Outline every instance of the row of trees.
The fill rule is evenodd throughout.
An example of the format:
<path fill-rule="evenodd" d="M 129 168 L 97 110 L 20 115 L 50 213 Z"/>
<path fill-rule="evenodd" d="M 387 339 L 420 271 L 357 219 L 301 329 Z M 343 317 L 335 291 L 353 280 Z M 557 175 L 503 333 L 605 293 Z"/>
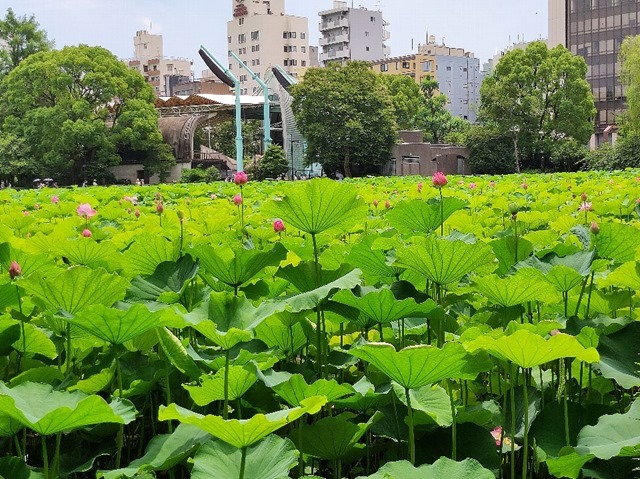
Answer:
<path fill-rule="evenodd" d="M 5 19 L 0 22 L 0 37 L 9 47 L 0 57 L 0 175 L 9 181 L 26 183 L 35 176 L 50 176 L 62 184 L 95 179 L 102 181 L 114 180 L 108 168 L 124 162 L 142 163 L 148 174 L 166 175 L 175 162 L 170 147 L 164 143 L 159 130 L 152 88 L 138 72 L 130 70 L 106 49 L 82 45 L 55 50 L 33 17 L 16 17 L 10 8 Z"/>

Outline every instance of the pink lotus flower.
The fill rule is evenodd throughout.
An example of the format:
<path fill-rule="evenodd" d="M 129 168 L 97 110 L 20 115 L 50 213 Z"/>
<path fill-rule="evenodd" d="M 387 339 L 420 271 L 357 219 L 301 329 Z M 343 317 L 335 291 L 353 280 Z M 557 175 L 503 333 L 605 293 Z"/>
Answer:
<path fill-rule="evenodd" d="M 580 206 L 579 211 L 592 211 L 592 203 L 590 202 L 583 201 Z"/>
<path fill-rule="evenodd" d="M 423 187 L 423 183 L 421 182 L 420 181 L 417 185 L 417 189 L 419 193 L 421 192 Z"/>
<path fill-rule="evenodd" d="M 273 226 L 274 232 L 279 233 L 280 233 L 285 230 L 285 226 L 283 221 L 280 219 L 278 219 L 274 221 Z"/>
<path fill-rule="evenodd" d="M 469 184 L 469 188 L 472 189 L 473 189 L 477 188 L 477 184 L 474 182 L 473 182 Z"/>
<path fill-rule="evenodd" d="M 216 200 L 217 199 L 217 195 L 215 194 L 211 194 L 211 196 L 210 196 L 212 200 Z"/>
<path fill-rule="evenodd" d="M 495 187 L 495 183 L 496 182 L 492 181 L 489 183 L 489 187 L 493 188 Z"/>
<path fill-rule="evenodd" d="M 11 279 L 13 279 L 21 275 L 22 273 L 21 267 L 15 260 L 11 262 L 8 272 Z"/>
<path fill-rule="evenodd" d="M 31 213 L 27 210 L 24 210 L 23 213 L 24 216 L 29 216 L 30 214 Z"/>
<path fill-rule="evenodd" d="M 433 186 L 439 189 L 440 189 L 445 186 L 448 182 L 447 178 L 444 173 L 440 172 L 436 172 L 432 177 L 432 182 Z"/>
<path fill-rule="evenodd" d="M 156 212 L 161 215 L 164 211 L 163 201 L 158 201 L 156 205 Z"/>
<path fill-rule="evenodd" d="M 243 171 L 239 171 L 241 172 L 237 172 L 234 176 L 234 183 L 241 186 L 247 183 L 248 182 L 248 178 L 245 172 Z"/>
<path fill-rule="evenodd" d="M 498 426 L 492 430 L 491 434 L 495 440 L 496 446 L 501 446 L 502 437 L 503 429 L 501 426 Z"/>
<path fill-rule="evenodd" d="M 233 202 L 236 206 L 240 206 L 242 204 L 243 200 L 241 195 L 240 194 L 236 194 L 233 198 Z"/>
<path fill-rule="evenodd" d="M 125 195 L 124 200 L 127 201 L 131 203 L 135 206 L 138 204 L 138 200 L 137 196 L 133 195 L 135 196 L 126 196 Z"/>
<path fill-rule="evenodd" d="M 59 201 L 59 197 L 55 195 L 51 197 L 51 201 L 53 204 L 57 204 Z"/>
<path fill-rule="evenodd" d="M 556 336 L 560 334 L 562 334 L 560 330 L 556 329 L 553 330 L 549 332 L 551 333 L 548 333 L 552 336 Z"/>
<path fill-rule="evenodd" d="M 91 208 L 90 204 L 86 203 L 82 204 L 80 204 L 77 208 L 77 213 L 80 217 L 84 217 L 88 219 L 96 215 L 97 212 Z"/>
<path fill-rule="evenodd" d="M 81 232 L 82 236 L 88 238 L 92 237 L 92 232 L 87 228 L 86 228 Z"/>

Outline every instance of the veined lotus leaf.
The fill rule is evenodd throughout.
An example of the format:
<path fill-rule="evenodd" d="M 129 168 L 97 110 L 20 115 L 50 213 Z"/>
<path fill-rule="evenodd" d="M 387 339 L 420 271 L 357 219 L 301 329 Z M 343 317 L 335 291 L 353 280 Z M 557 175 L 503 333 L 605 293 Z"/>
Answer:
<path fill-rule="evenodd" d="M 286 311 L 267 318 L 255 328 L 256 338 L 262 341 L 269 347 L 278 349 L 287 355 L 289 355 L 303 347 L 307 340 L 302 327 L 297 320 L 291 318 L 304 318 L 304 314 L 296 313 L 290 313 Z"/>
<path fill-rule="evenodd" d="M 111 262 L 118 252 L 111 242 L 98 242 L 92 239 L 82 237 L 78 239 L 69 239 L 54 244 L 54 251 L 56 255 L 65 257 L 73 264 L 87 266 L 91 267 Z"/>
<path fill-rule="evenodd" d="M 52 359 L 56 358 L 58 355 L 55 345 L 46 332 L 42 329 L 30 323 L 24 323 L 25 340 L 23 343 L 22 332 L 20 332 L 19 338 L 11 345 L 15 350 L 24 353 L 43 356 Z"/>
<path fill-rule="evenodd" d="M 474 278 L 474 282 L 479 293 L 485 296 L 494 304 L 504 307 L 510 307 L 526 303 L 530 301 L 553 302 L 558 298 L 553 287 L 541 280 L 533 281 L 532 276 L 521 269 L 513 275 L 504 278 L 500 278 L 495 275 L 481 276 Z"/>
<path fill-rule="evenodd" d="M 578 479 L 580 477 L 581 471 L 584 465 L 596 456 L 590 454 L 582 456 L 574 452 L 570 452 L 557 458 L 547 458 L 546 463 L 549 469 L 550 474 L 558 478 Z M 573 448 L 567 448 L 566 451 L 573 450 Z"/>
<path fill-rule="evenodd" d="M 368 343 L 349 349 L 351 354 L 372 364 L 388 377 L 407 389 L 414 389 L 446 379 L 452 378 L 474 380 L 480 372 L 491 369 L 491 363 L 479 356 L 471 356 L 460 343 L 446 342 L 442 350 L 434 346 L 420 345 L 407 347 L 397 352 L 392 344 L 384 343 Z"/>
<path fill-rule="evenodd" d="M 284 310 L 286 306 L 285 302 L 268 301 L 261 303 L 257 308 L 246 298 L 227 292 L 212 292 L 209 297 L 190 313 L 184 316 L 188 326 L 192 327 L 219 346 L 227 350 L 242 342 L 250 341 L 253 337 L 255 328 L 265 319 Z"/>
<path fill-rule="evenodd" d="M 74 385 L 67 388 L 68 391 L 72 391 L 79 390 L 86 394 L 95 394 L 108 388 L 112 384 L 115 373 L 115 362 L 111 367 L 103 369 L 99 372 L 90 376 L 80 380 Z"/>
<path fill-rule="evenodd" d="M 436 385 L 427 385 L 416 389 L 410 389 L 409 394 L 411 401 L 412 410 L 419 411 L 423 413 L 439 426 L 449 427 L 453 422 L 450 398 L 444 388 Z M 400 385 L 394 382 L 393 387 L 396 397 L 407 407 L 406 395 L 404 388 Z M 414 417 L 415 424 L 421 424 L 420 416 Z"/>
<path fill-rule="evenodd" d="M 146 448 L 145 454 L 140 458 L 133 461 L 126 467 L 118 470 L 100 472 L 97 476 L 106 479 L 115 479 L 135 477 L 137 473 L 143 470 L 164 471 L 174 467 L 191 454 L 199 446 L 212 437 L 195 426 L 180 423 L 172 434 L 159 435 L 152 438 Z"/>
<path fill-rule="evenodd" d="M 640 231 L 636 226 L 632 225 L 618 223 L 604 222 L 600 224 L 600 231 L 596 238 L 596 249 L 599 257 L 612 259 L 618 262 L 622 263 L 635 260 L 635 252 L 638 244 L 640 244 Z"/>
<path fill-rule="evenodd" d="M 510 335 L 494 338 L 487 335 L 483 335 L 465 344 L 466 349 L 471 352 L 483 350 L 502 360 L 509 361 L 523 368 L 530 368 L 565 357 L 575 357 L 580 360 L 589 363 L 593 363 L 599 360 L 598 352 L 593 348 L 584 348 L 575 337 L 561 333 L 546 340 L 541 336 L 530 331 L 521 329 Z"/>
<path fill-rule="evenodd" d="M 467 204 L 464 200 L 453 197 L 445 197 L 441 206 L 440 199 L 432 199 L 426 202 L 418 199 L 401 202 L 386 214 L 386 216 L 392 226 L 401 232 L 406 233 L 430 233 L 440 226 L 444 221 L 457 211 L 465 207 Z"/>
<path fill-rule="evenodd" d="M 301 374 L 295 374 L 290 377 L 284 382 L 271 386 L 274 392 L 283 399 L 291 406 L 300 406 L 305 399 L 315 396 L 324 396 L 330 404 L 335 400 L 355 393 L 353 387 L 348 384 L 340 384 L 334 379 L 329 380 L 323 379 L 319 379 L 308 385 Z"/>
<path fill-rule="evenodd" d="M 161 406 L 159 410 L 159 420 L 177 420 L 183 423 L 195 425 L 217 438 L 239 449 L 250 446 L 275 431 L 306 414 L 316 414 L 326 402 L 326 397 L 313 397 L 302 401 L 301 407 L 286 409 L 267 414 L 257 414 L 246 420 L 224 420 L 221 416 L 208 415 L 204 416 L 181 407 L 173 403 L 168 406 Z"/>
<path fill-rule="evenodd" d="M 289 281 L 299 292 L 307 292 L 316 289 L 316 272 L 314 262 L 305 261 L 295 266 L 290 265 L 279 269 L 275 276 Z M 320 268 L 319 280 L 318 285 L 322 286 L 333 282 L 344 276 L 355 269 L 348 264 L 344 264 L 335 270 L 328 270 Z"/>
<path fill-rule="evenodd" d="M 443 456 L 431 465 L 423 465 L 419 467 L 415 467 L 408 461 L 400 461 L 390 462 L 382 466 L 375 474 L 368 476 L 360 476 L 356 479 L 448 479 L 495 479 L 495 475 L 489 470 L 483 467 L 479 462 L 474 459 L 469 458 L 460 462 L 456 462 Z"/>
<path fill-rule="evenodd" d="M 179 338 L 174 335 L 168 328 L 164 327 L 156 329 L 156 333 L 161 347 L 169 362 L 181 372 L 186 375 L 192 380 L 196 380 L 201 376 L 201 372 L 193 359 L 189 355 L 185 347 L 182 343 Z"/>
<path fill-rule="evenodd" d="M 272 250 L 265 251 L 261 250 L 241 248 L 236 248 L 232 251 L 221 251 L 209 245 L 202 245 L 195 248 L 194 253 L 200 260 L 204 270 L 231 287 L 238 287 L 250 280 L 269 266 L 276 266 L 286 258 L 287 251 L 281 243 L 276 243 Z"/>
<path fill-rule="evenodd" d="M 45 475 L 32 469 L 20 458 L 12 456 L 8 456 L 0 458 L 0 478 L 9 479 L 45 479 Z"/>
<path fill-rule="evenodd" d="M 593 454 L 597 458 L 608 460 L 615 456 L 630 456 L 635 457 L 640 454 L 640 399 L 636 399 L 632 404 L 628 412 L 624 414 L 602 415 L 595 426 L 585 426 L 578 435 L 578 441 L 576 452 L 581 455 Z"/>
<path fill-rule="evenodd" d="M 294 227 L 301 231 L 314 235 L 344 225 L 353 225 L 364 219 L 366 212 L 366 204 L 358 197 L 356 189 L 349 185 L 327 179 L 314 179 L 307 182 L 297 183 L 288 187 L 282 200 L 271 203 L 273 212 L 271 216 L 282 218 L 285 223 Z"/>
<path fill-rule="evenodd" d="M 625 288 L 629 288 L 633 290 L 640 291 L 640 262 L 627 262 L 617 268 L 612 272 L 603 280 L 598 283 L 600 287 L 615 286 Z"/>
<path fill-rule="evenodd" d="M 516 249 L 516 238 L 512 236 L 505 236 L 505 237 L 491 241 L 489 244 L 493 250 L 495 255 L 499 262 L 497 273 L 499 275 L 504 275 L 518 262 L 522 261 L 529 257 L 533 251 L 533 247 L 532 243 L 524 238 L 520 237 L 517 240 L 518 260 L 517 262 L 515 257 Z"/>
<path fill-rule="evenodd" d="M 74 325 L 112 345 L 123 344 L 146 332 L 162 325 L 161 312 L 152 312 L 143 305 L 136 304 L 126 311 L 118 310 L 101 305 L 91 306 L 72 318 L 62 318 Z"/>
<path fill-rule="evenodd" d="M 345 260 L 350 264 L 361 269 L 366 277 L 371 279 L 370 283 L 375 284 L 379 278 L 393 278 L 400 274 L 405 269 L 396 267 L 390 265 L 384 251 L 372 249 L 372 240 L 365 236 L 361 242 L 353 246 Z"/>
<path fill-rule="evenodd" d="M 418 273 L 433 282 L 442 285 L 458 282 L 465 275 L 482 266 L 492 263 L 495 257 L 490 246 L 483 243 L 470 244 L 462 241 L 451 241 L 437 237 L 418 238 L 413 245 L 400 249 L 397 253 L 397 259 L 398 263 Z"/>
<path fill-rule="evenodd" d="M 16 261 L 21 266 L 23 278 L 27 278 L 37 272 L 43 275 L 51 275 L 56 273 L 60 270 L 53 265 L 47 254 L 35 254 L 12 247 L 11 250 L 11 256 L 3 263 L 4 268 L 8 270 L 11 261 Z"/>
<path fill-rule="evenodd" d="M 224 389 L 225 375 L 225 369 L 220 369 L 215 375 L 209 376 L 202 376 L 198 386 L 183 385 L 183 388 L 187 390 L 195 403 L 199 406 L 204 406 L 209 404 L 214 401 L 225 399 Z M 256 382 L 257 378 L 255 374 L 241 366 L 230 366 L 228 377 L 228 400 L 234 400 L 239 398 Z"/>
<path fill-rule="evenodd" d="M 33 430 L 42 435 L 50 435 L 60 432 L 67 431 L 90 425 L 108 423 L 127 424 L 135 419 L 136 410 L 132 403 L 126 400 L 115 399 L 109 404 L 102 397 L 94 395 L 89 396 L 78 391 L 74 392 L 54 391 L 52 386 L 38 383 L 23 383 L 11 389 L 0 381 L 0 414 L 15 419 L 28 428 Z"/>
<path fill-rule="evenodd" d="M 4 415 L 0 412 L 0 437 L 12 437 L 16 433 L 22 429 L 23 425 L 19 421 L 8 416 Z"/>
<path fill-rule="evenodd" d="M 376 407 L 380 403 L 388 399 L 388 391 L 378 393 L 375 386 L 371 383 L 367 377 L 363 376 L 360 380 L 353 385 L 353 389 L 355 390 L 355 394 L 345 398 L 335 400 L 334 403 L 336 406 L 366 411 L 368 409 Z"/>
<path fill-rule="evenodd" d="M 582 283 L 584 278 L 572 268 L 562 265 L 556 265 L 545 275 L 545 279 L 555 287 L 559 292 L 567 292 Z"/>
<path fill-rule="evenodd" d="M 287 305 L 288 310 L 294 313 L 312 309 L 317 306 L 329 296 L 336 291 L 344 289 L 351 289 L 360 284 L 361 276 L 361 270 L 355 269 L 332 282 L 313 290 L 289 297 L 283 300 Z"/>
<path fill-rule="evenodd" d="M 88 306 L 99 304 L 111 307 L 115 302 L 124 298 L 126 289 L 129 284 L 128 280 L 117 275 L 108 273 L 102 269 L 93 270 L 82 266 L 77 266 L 68 269 L 54 277 L 47 277 L 37 273 L 20 283 L 21 287 L 41 301 L 47 309 L 61 309 L 71 314 L 75 314 Z"/>
<path fill-rule="evenodd" d="M 298 462 L 299 452 L 289 439 L 282 438 L 272 435 L 247 449 L 244 473 L 244 479 L 289 479 L 289 472 Z M 203 445 L 196 454 L 193 460 L 194 465 L 191 475 L 191 479 L 236 479 L 240 478 L 241 451 L 219 440 L 211 440 Z"/>
<path fill-rule="evenodd" d="M 152 275 L 155 271 L 158 265 L 165 262 L 178 260 L 178 253 L 179 245 L 168 240 L 165 236 L 149 234 L 146 233 L 135 237 L 133 243 L 124 253 L 121 263 L 127 276 L 132 277 L 139 275 Z"/>
<path fill-rule="evenodd" d="M 409 298 L 402 300 L 397 300 L 391 290 L 386 288 L 372 291 L 360 297 L 356 297 L 352 291 L 344 290 L 339 292 L 333 297 L 333 301 L 342 303 L 357 309 L 374 321 L 383 324 L 388 324 L 394 321 L 409 317 L 426 317 L 427 314 L 437 307 L 436 303 L 431 300 L 421 303 L 416 303 L 415 299 Z"/>
<path fill-rule="evenodd" d="M 12 378 L 7 384 L 12 388 L 25 382 L 32 382 L 48 384 L 59 384 L 65 379 L 65 375 L 56 366 L 50 365 L 52 366 L 35 367 L 28 369 Z"/>
<path fill-rule="evenodd" d="M 19 340 L 21 337 L 21 331 L 20 322 L 12 319 L 8 316 L 0 318 L 0 355 L 7 356 L 12 350 L 12 343 Z M 15 288 L 11 285 L 14 292 L 15 294 Z"/>
<path fill-rule="evenodd" d="M 640 333 L 640 323 L 635 321 L 614 334 L 609 335 L 601 334 L 598 349 L 600 356 L 600 361 L 596 366 L 600 371 L 604 377 L 615 380 L 621 386 L 626 389 L 630 389 L 640 385 L 640 373 L 638 365 L 640 354 L 640 343 L 638 340 Z"/>
<path fill-rule="evenodd" d="M 18 306 L 18 292 L 15 284 L 11 283 L 7 283 L 0 285 L 0 312 L 4 311 L 8 308 L 14 306 Z"/>
<path fill-rule="evenodd" d="M 186 255 L 175 261 L 170 261 L 159 264 L 154 272 L 151 276 L 138 276 L 132 279 L 127 295 L 130 301 L 141 302 L 159 301 L 169 303 L 174 303 L 178 302 L 189 281 L 195 277 L 199 268 L 199 262 L 192 259 L 190 255 Z"/>
<path fill-rule="evenodd" d="M 343 413 L 337 416 L 323 418 L 310 426 L 305 426 L 302 430 L 302 440 L 295 445 L 304 453 L 321 459 L 332 460 L 340 460 L 349 454 L 356 444 L 369 428 L 381 419 L 383 415 L 380 411 L 376 411 L 366 423 L 355 423 L 351 421 L 357 417 L 354 413 Z M 298 430 L 294 430 L 291 435 L 294 441 L 299 441 Z"/>

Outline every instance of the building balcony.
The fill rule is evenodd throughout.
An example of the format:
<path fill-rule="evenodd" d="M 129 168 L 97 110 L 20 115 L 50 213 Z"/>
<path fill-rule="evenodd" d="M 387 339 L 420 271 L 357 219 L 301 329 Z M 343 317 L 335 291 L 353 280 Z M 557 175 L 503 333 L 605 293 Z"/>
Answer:
<path fill-rule="evenodd" d="M 320 62 L 327 62 L 347 58 L 347 59 L 351 58 L 351 53 L 350 49 L 344 49 L 340 50 L 331 50 L 327 52 L 321 52 L 319 58 Z"/>
<path fill-rule="evenodd" d="M 324 21 L 319 23 L 319 28 L 320 32 L 333 29 L 338 28 L 349 28 L 349 22 L 347 18 L 341 19 L 328 21 Z"/>
<path fill-rule="evenodd" d="M 319 46 L 325 46 L 333 44 L 344 43 L 349 43 L 349 34 L 345 33 L 344 34 L 328 36 L 329 37 L 323 37 L 319 39 Z"/>

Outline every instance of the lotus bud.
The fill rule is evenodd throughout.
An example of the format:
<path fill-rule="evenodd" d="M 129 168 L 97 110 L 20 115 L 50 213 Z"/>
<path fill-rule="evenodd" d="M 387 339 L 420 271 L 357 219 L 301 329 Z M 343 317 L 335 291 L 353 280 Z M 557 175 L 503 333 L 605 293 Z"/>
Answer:
<path fill-rule="evenodd" d="M 274 221 L 273 226 L 274 232 L 279 233 L 280 233 L 285 230 L 285 226 L 283 221 L 280 219 L 278 219 Z"/>
<path fill-rule="evenodd" d="M 85 228 L 82 232 L 82 236 L 88 238 L 92 237 L 92 233 L 89 229 Z"/>
<path fill-rule="evenodd" d="M 22 273 L 21 267 L 15 260 L 11 262 L 8 272 L 9 270 L 9 275 L 11 279 L 13 279 L 21 275 Z"/>
<path fill-rule="evenodd" d="M 594 222 L 591 223 L 590 230 L 592 234 L 597 235 L 599 234 L 600 230 L 598 223 L 594 221 Z"/>

